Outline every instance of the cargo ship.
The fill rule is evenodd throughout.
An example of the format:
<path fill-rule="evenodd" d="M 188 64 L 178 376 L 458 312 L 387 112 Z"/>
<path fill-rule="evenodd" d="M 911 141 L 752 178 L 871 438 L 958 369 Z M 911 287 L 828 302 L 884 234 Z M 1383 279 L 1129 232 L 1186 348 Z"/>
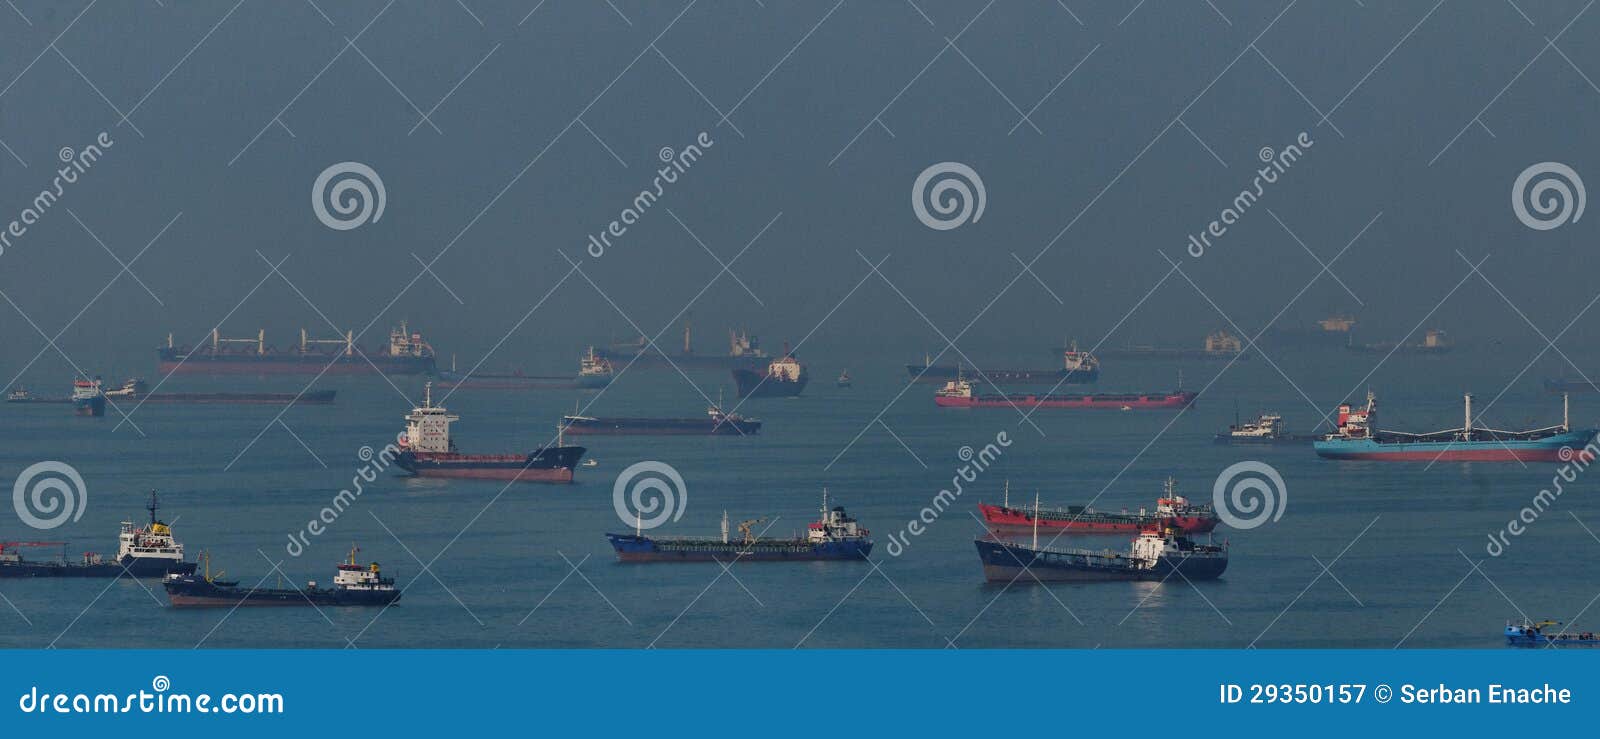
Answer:
<path fill-rule="evenodd" d="M 759 538 L 752 533 L 752 526 L 764 522 L 763 518 L 738 523 L 740 538 L 730 539 L 728 515 L 723 512 L 721 537 L 648 537 L 638 530 L 633 534 L 606 534 L 620 561 L 630 563 L 671 562 L 706 562 L 864 560 L 870 554 L 873 544 L 869 532 L 847 515 L 843 507 L 828 508 L 825 490 L 820 520 L 809 524 L 806 536 L 790 538 Z"/>
<path fill-rule="evenodd" d="M 1040 545 L 1036 526 L 1030 544 L 993 536 L 975 539 L 986 581 L 1012 583 L 1020 580 L 1043 582 L 1082 582 L 1152 580 L 1164 581 L 1176 574 L 1188 581 L 1216 579 L 1222 575 L 1228 565 L 1228 547 L 1198 543 L 1169 528 L 1154 526 L 1142 530 L 1133 541 L 1127 554 L 1106 550 L 1090 550 Z"/>
<path fill-rule="evenodd" d="M 1507 646 L 1518 647 L 1564 647 L 1571 646 L 1594 647 L 1600 646 L 1600 636 L 1593 632 L 1569 632 L 1563 629 L 1553 634 L 1544 633 L 1546 628 L 1553 626 L 1562 626 L 1560 622 L 1549 620 L 1534 622 L 1526 618 L 1516 621 L 1507 620 L 1504 631 Z"/>
<path fill-rule="evenodd" d="M 465 454 L 458 452 L 450 434 L 450 424 L 460 419 L 442 407 L 431 404 L 431 383 L 426 383 L 424 403 L 406 416 L 407 430 L 399 444 L 400 452 L 395 458 L 395 464 L 415 476 L 536 482 L 571 483 L 574 471 L 585 451 L 583 447 L 563 445 L 559 429 L 557 445 L 542 447 L 526 454 Z"/>
<path fill-rule="evenodd" d="M 157 518 L 158 502 L 156 494 L 152 492 L 146 507 L 150 514 L 150 524 L 137 527 L 130 521 L 121 522 L 117 557 L 109 562 L 94 552 L 85 552 L 80 560 L 30 561 L 24 558 L 19 550 L 30 547 L 67 546 L 62 542 L 0 542 L 0 578 L 19 577 L 117 577 L 125 574 L 132 577 L 161 577 L 170 573 L 187 574 L 194 572 L 197 564 L 184 561 L 184 546 L 175 540 L 169 526 Z"/>
<path fill-rule="evenodd" d="M 73 402 L 71 398 L 66 396 L 40 396 L 24 388 L 17 388 L 7 392 L 6 403 L 37 404 L 68 404 Z"/>
<path fill-rule="evenodd" d="M 1286 347 L 1308 347 L 1341 348 L 1349 344 L 1352 331 L 1357 323 L 1356 317 L 1344 314 L 1335 314 L 1316 321 L 1314 325 L 1301 328 L 1274 328 L 1265 335 L 1262 343 Z"/>
<path fill-rule="evenodd" d="M 334 402 L 336 390 L 317 391 L 307 390 L 298 394 L 292 393 L 175 392 L 151 393 L 142 379 L 130 379 L 117 389 L 105 391 L 107 398 L 126 399 L 140 403 L 169 404 L 279 405 L 294 403 L 302 405 L 326 405 Z"/>
<path fill-rule="evenodd" d="M 1600 392 L 1600 387 L 1590 380 L 1582 378 L 1572 378 L 1563 377 L 1555 379 L 1545 379 L 1542 384 L 1546 392 L 1557 394 Z"/>
<path fill-rule="evenodd" d="M 575 382 L 577 387 L 584 389 L 599 389 L 608 386 L 614 376 L 615 372 L 612 362 L 608 359 L 597 355 L 594 347 L 590 346 L 586 355 L 580 359 L 580 366 L 578 375 Z"/>
<path fill-rule="evenodd" d="M 1369 391 L 1365 408 L 1357 409 L 1347 403 L 1339 405 L 1336 431 L 1315 442 L 1314 449 L 1323 458 L 1349 460 L 1422 461 L 1570 461 L 1576 456 L 1593 457 L 1585 448 L 1596 435 L 1596 428 L 1573 430 L 1569 426 L 1568 404 L 1564 396 L 1563 421 L 1560 425 L 1522 431 L 1505 431 L 1473 426 L 1472 394 L 1465 395 L 1464 427 L 1425 433 L 1411 433 L 1376 429 L 1377 408 L 1374 394 Z"/>
<path fill-rule="evenodd" d="M 1347 349 L 1355 352 L 1377 354 L 1390 354 L 1394 353 L 1435 355 L 1452 352 L 1456 345 L 1448 339 L 1444 331 L 1437 329 L 1430 329 L 1425 332 L 1422 341 L 1415 343 L 1385 342 L 1361 344 L 1349 343 Z"/>
<path fill-rule="evenodd" d="M 1099 361 L 1091 352 L 1079 351 L 1075 343 L 1063 350 L 1063 367 L 1059 369 L 1022 370 L 1002 369 L 974 370 L 974 374 L 981 380 L 989 384 L 1088 384 L 1097 382 L 1099 378 Z M 945 382 L 960 377 L 964 370 L 959 366 L 935 366 L 925 357 L 923 364 L 907 364 L 907 370 L 914 381 L 925 383 Z"/>
<path fill-rule="evenodd" d="M 665 348 L 652 347 L 650 340 L 642 336 L 633 341 L 611 343 L 599 355 L 613 361 L 643 368 L 659 368 L 676 366 L 680 369 L 720 370 L 742 368 L 756 368 L 771 358 L 760 347 L 759 338 L 746 331 L 729 330 L 729 351 L 726 355 L 703 354 L 694 352 L 691 326 L 687 321 L 684 325 L 682 347 L 679 353 L 664 356 Z"/>
<path fill-rule="evenodd" d="M 1225 330 L 1218 330 L 1206 336 L 1202 348 L 1194 349 L 1128 345 L 1120 348 L 1104 349 L 1099 352 L 1102 358 L 1137 360 L 1199 359 L 1216 360 L 1249 359 L 1251 355 L 1247 353 L 1241 340 Z"/>
<path fill-rule="evenodd" d="M 1315 435 L 1297 435 L 1288 433 L 1281 415 L 1269 413 L 1264 413 L 1254 420 L 1241 423 L 1236 416 L 1235 423 L 1226 430 L 1215 435 L 1214 440 L 1216 444 L 1242 445 L 1307 444 L 1315 442 L 1319 437 Z"/>
<path fill-rule="evenodd" d="M 394 579 L 381 576 L 380 563 L 358 564 L 355 558 L 360 549 L 353 547 L 345 563 L 339 564 L 331 587 L 322 588 L 314 581 L 308 582 L 304 589 L 280 588 L 240 587 L 237 581 L 225 581 L 212 578 L 209 571 L 209 557 L 205 574 L 171 574 L 162 582 L 173 607 L 313 606 L 320 607 L 365 606 L 387 606 L 399 600 L 402 591 L 396 588 Z"/>
<path fill-rule="evenodd" d="M 563 417 L 562 424 L 567 433 L 577 435 L 751 435 L 759 432 L 763 422 L 757 419 L 748 419 L 736 414 L 725 414 L 718 405 L 708 407 L 706 418 L 588 417 L 574 414 Z"/>
<path fill-rule="evenodd" d="M 759 397 L 796 397 L 803 391 L 809 380 L 807 369 L 793 356 L 786 343 L 783 356 L 770 362 L 764 373 L 746 369 L 733 369 L 732 374 L 739 398 Z"/>
<path fill-rule="evenodd" d="M 107 399 L 102 387 L 102 382 L 98 376 L 91 380 L 78 379 L 74 381 L 73 391 L 70 397 L 76 415 L 98 417 L 104 417 Z"/>
<path fill-rule="evenodd" d="M 1074 394 L 1058 393 L 1036 394 L 1027 393 L 978 395 L 974 391 L 970 380 L 960 379 L 949 382 L 934 394 L 936 406 L 960 408 L 996 407 L 1138 410 L 1143 409 L 1183 409 L 1191 406 L 1197 397 L 1197 393 L 1181 390 L 1164 393 L 1122 394 Z"/>
<path fill-rule="evenodd" d="M 539 389 L 569 389 L 578 387 L 578 383 L 572 375 L 530 375 L 518 370 L 498 373 L 480 372 L 457 372 L 455 357 L 452 356 L 450 370 L 442 370 L 437 373 L 437 382 L 442 388 L 459 389 L 485 389 L 508 390 Z"/>
<path fill-rule="evenodd" d="M 411 332 L 403 321 L 399 327 L 391 329 L 388 345 L 370 352 L 355 346 L 353 332 L 349 331 L 341 339 L 310 339 L 307 332 L 302 328 L 298 347 L 282 351 L 266 344 L 264 329 L 255 338 L 225 338 L 213 327 L 209 344 L 201 347 L 176 346 L 170 333 L 164 346 L 159 349 L 160 371 L 165 374 L 312 374 L 355 375 L 381 373 L 387 375 L 431 374 L 435 371 L 434 350 L 422 338 L 420 333 Z"/>
<path fill-rule="evenodd" d="M 1154 513 L 1141 508 L 1138 513 L 1111 513 L 1095 511 L 1092 507 L 1070 506 L 1063 508 L 1038 508 L 1014 508 L 1009 505 L 1009 485 L 1002 505 L 978 503 L 984 523 L 997 531 L 1036 527 L 1074 534 L 1134 533 L 1156 526 L 1171 528 L 1182 534 L 1208 533 L 1218 525 L 1219 519 L 1211 506 L 1191 503 L 1186 497 L 1175 495 L 1175 481 L 1169 477 L 1164 484 L 1163 496 L 1159 498 Z"/>

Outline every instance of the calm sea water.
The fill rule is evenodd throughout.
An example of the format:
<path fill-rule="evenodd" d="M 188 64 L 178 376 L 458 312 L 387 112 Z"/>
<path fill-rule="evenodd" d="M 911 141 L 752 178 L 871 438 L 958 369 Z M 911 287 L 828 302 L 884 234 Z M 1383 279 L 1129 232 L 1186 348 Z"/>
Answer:
<path fill-rule="evenodd" d="M 1318 460 L 1308 447 L 1253 449 L 1213 445 L 1210 437 L 1240 412 L 1279 411 L 1303 434 L 1343 398 L 1378 389 L 1384 427 L 1426 430 L 1460 425 L 1460 391 L 1475 390 L 1481 409 L 1522 369 L 1522 360 L 1500 366 L 1464 352 L 1443 358 L 1395 356 L 1363 383 L 1377 356 L 1354 358 L 1339 351 L 1271 351 L 1282 373 L 1260 358 L 1238 363 L 1214 380 L 1223 363 L 1185 363 L 1184 386 L 1208 389 L 1188 413 L 1040 410 L 1028 426 L 1010 409 L 936 410 L 929 385 L 909 389 L 899 361 L 849 362 L 854 388 L 833 387 L 841 361 L 812 360 L 813 383 L 802 398 L 750 400 L 740 411 L 768 424 L 753 438 L 622 437 L 584 440 L 600 467 L 582 469 L 572 486 L 407 479 L 388 471 L 297 558 L 285 546 L 360 470 L 359 450 L 392 439 L 411 403 L 379 378 L 345 378 L 318 383 L 340 393 L 332 407 L 277 408 L 145 406 L 134 417 L 144 437 L 116 420 L 73 418 L 65 406 L 0 406 L 6 432 L 0 462 L 6 484 L 32 462 L 57 459 L 74 465 L 88 482 L 88 504 L 82 519 L 47 533 L 23 528 L 9 510 L 0 520 L 0 539 L 66 539 L 70 551 L 114 552 L 118 521 L 141 519 L 148 490 L 160 490 L 164 515 L 191 553 L 204 549 L 229 577 L 276 586 L 279 561 L 287 582 L 326 581 L 353 542 L 406 587 L 401 604 L 389 609 L 171 609 L 155 581 L 0 580 L 0 645 L 10 647 L 538 647 L 1262 647 L 1493 647 L 1504 619 L 1524 614 L 1600 629 L 1600 611 L 1586 611 L 1600 586 L 1581 564 L 1600 554 L 1594 484 L 1581 479 L 1498 558 L 1487 558 L 1485 543 L 1552 481 L 1555 465 L 1354 463 Z M 1229 569 L 1220 582 L 986 586 L 971 540 L 984 531 L 973 515 L 979 500 L 997 501 L 1009 480 L 1014 504 L 1038 490 L 1047 504 L 1087 504 L 1106 510 L 1152 506 L 1167 475 L 1177 478 L 1180 492 L 1207 501 L 1219 471 L 1251 458 L 1273 465 L 1287 482 L 1282 519 L 1249 531 L 1218 530 L 1234 547 Z M 735 520 L 769 517 L 772 535 L 801 531 L 816 515 L 823 487 L 877 536 L 876 563 L 832 563 L 628 566 L 616 563 L 603 533 L 631 529 L 614 511 L 611 484 L 623 467 L 647 459 L 679 469 L 689 488 L 684 516 L 658 534 L 714 533 L 724 510 Z M 448 398 L 463 451 L 520 451 L 549 440 L 558 416 L 595 397 L 594 391 L 463 391 Z M 587 410 L 594 415 L 697 415 L 706 404 L 675 371 L 633 368 Z M 1014 443 L 898 558 L 884 544 L 952 481 L 962 446 L 981 448 L 1003 430 Z M 1541 393 L 1537 368 L 1518 379 L 1486 413 L 1493 426 L 1511 428 L 1559 422 L 1560 398 Z M 1099 391 L 1167 389 L 1178 380 L 1169 362 L 1109 362 Z M 1573 398 L 1574 425 L 1600 421 L 1600 397 Z M 732 389 L 724 372 L 690 372 L 707 396 Z M 1083 546 L 1125 548 L 1126 536 L 1077 537 Z M 220 383 L 179 378 L 163 389 L 216 389 Z M 419 399 L 422 379 L 395 378 L 400 392 Z M 295 392 L 297 380 L 275 378 L 260 387 Z M 1047 365 L 1043 357 L 1005 364 Z"/>

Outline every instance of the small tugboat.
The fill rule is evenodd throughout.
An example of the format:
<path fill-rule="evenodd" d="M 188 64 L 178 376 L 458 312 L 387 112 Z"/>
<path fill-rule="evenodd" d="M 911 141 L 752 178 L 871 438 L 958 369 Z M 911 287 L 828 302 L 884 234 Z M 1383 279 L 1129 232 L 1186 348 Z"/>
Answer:
<path fill-rule="evenodd" d="M 1138 513 L 1106 513 L 1082 506 L 1070 506 L 1063 508 L 1014 508 L 1009 505 L 1009 483 L 1003 504 L 998 506 L 979 502 L 979 508 L 986 525 L 998 530 L 1012 530 L 1037 527 L 1075 534 L 1100 534 L 1133 533 L 1153 527 L 1171 528 L 1182 534 L 1209 533 L 1220 521 L 1211 506 L 1191 503 L 1186 497 L 1175 495 L 1175 480 L 1168 478 L 1153 514 L 1141 508 Z"/>
<path fill-rule="evenodd" d="M 1462 428 L 1423 433 L 1413 433 L 1376 429 L 1376 396 L 1369 390 L 1366 407 L 1358 409 L 1346 404 L 1339 405 L 1336 431 L 1315 442 L 1316 453 L 1323 458 L 1346 460 L 1420 461 L 1527 461 L 1566 462 L 1577 456 L 1592 457 L 1592 452 L 1584 451 L 1598 431 L 1593 428 L 1574 430 L 1569 425 L 1568 401 L 1564 395 L 1563 421 L 1560 425 L 1521 431 L 1508 431 L 1473 427 L 1472 394 L 1465 395 L 1464 424 Z"/>
<path fill-rule="evenodd" d="M 783 355 L 770 363 L 765 373 L 740 368 L 731 370 L 739 398 L 756 397 L 794 397 L 800 395 L 809 379 L 806 369 L 793 355 L 786 342 Z"/>
<path fill-rule="evenodd" d="M 566 433 L 581 435 L 751 435 L 758 433 L 763 421 L 743 417 L 737 414 L 725 414 L 717 404 L 707 408 L 707 418 L 588 417 L 574 414 L 563 416 L 562 425 Z"/>
<path fill-rule="evenodd" d="M 1562 630 L 1554 634 L 1545 634 L 1545 628 L 1552 626 L 1561 626 L 1560 622 L 1549 620 L 1537 622 L 1524 618 L 1519 621 L 1506 621 L 1504 633 L 1508 646 L 1517 647 L 1593 647 L 1600 646 L 1600 636 L 1593 632 L 1569 632 Z"/>
<path fill-rule="evenodd" d="M 752 533 L 752 527 L 767 520 L 763 517 L 738 523 L 739 539 L 730 539 L 728 515 L 724 511 L 720 538 L 698 537 L 653 538 L 643 535 L 641 528 L 633 534 L 606 534 L 620 561 L 631 563 L 656 562 L 710 562 L 852 560 L 865 559 L 873 547 L 869 532 L 847 515 L 843 507 L 828 508 L 825 489 L 820 520 L 810 524 L 805 538 L 759 538 Z"/>
<path fill-rule="evenodd" d="M 118 553 L 115 560 L 107 561 L 99 554 L 86 552 L 80 561 L 27 561 L 17 550 L 24 547 L 65 546 L 63 542 L 0 542 L 0 578 L 13 577 L 116 577 L 126 574 L 133 577 L 160 577 L 171 573 L 186 574 L 194 572 L 197 564 L 184 561 L 184 546 L 175 540 L 168 525 L 157 518 L 158 502 L 156 494 L 152 491 L 146 508 L 150 513 L 150 524 L 144 527 L 137 527 L 130 521 L 121 522 Z"/>
<path fill-rule="evenodd" d="M 460 419 L 443 408 L 431 404 L 431 383 L 426 383 L 424 405 L 416 408 L 406 416 L 407 430 L 399 445 L 401 452 L 395 459 L 396 465 L 416 476 L 506 480 L 513 481 L 571 483 L 574 470 L 586 450 L 582 447 L 563 445 L 559 428 L 556 446 L 542 447 L 526 454 L 460 454 L 450 436 L 450 424 Z"/>
<path fill-rule="evenodd" d="M 849 388 L 852 384 L 852 380 L 847 369 L 842 371 L 836 382 L 836 387 L 841 388 Z"/>
<path fill-rule="evenodd" d="M 19 387 L 10 391 L 7 395 L 6 402 L 11 403 L 56 404 L 64 404 L 73 402 L 71 398 L 59 396 L 51 397 L 39 396 L 24 388 Z"/>
<path fill-rule="evenodd" d="M 1127 553 L 1039 546 L 1037 526 L 1031 544 L 1017 543 L 994 537 L 976 539 L 975 543 L 987 582 L 1011 582 L 1021 580 L 1048 582 L 1078 582 L 1152 580 L 1164 581 L 1175 574 L 1187 580 L 1216 579 L 1222 575 L 1228 564 L 1228 547 L 1197 543 L 1171 529 L 1152 526 L 1140 532 Z"/>
<path fill-rule="evenodd" d="M 102 388 L 100 377 L 89 380 L 75 380 L 71 400 L 76 415 L 98 417 L 104 417 L 107 401 L 106 396 Z"/>
<path fill-rule="evenodd" d="M 935 404 L 940 407 L 974 408 L 979 407 L 1022 407 L 1089 409 L 1182 409 L 1192 405 L 1198 393 L 1181 390 L 1165 393 L 1125 394 L 1080 394 L 1052 393 L 1040 394 L 1026 393 L 977 395 L 974 391 L 972 381 L 958 379 L 949 382 L 934 394 Z"/>
<path fill-rule="evenodd" d="M 237 581 L 225 581 L 212 578 L 209 571 L 209 556 L 205 574 L 168 575 L 163 583 L 173 607 L 300 606 L 386 606 L 399 600 L 402 592 L 395 587 L 395 579 L 382 577 L 379 563 L 375 562 L 365 565 L 356 563 L 358 548 L 352 547 L 346 562 L 338 565 L 332 587 L 320 589 L 315 581 L 308 582 L 305 589 L 240 587 Z"/>
<path fill-rule="evenodd" d="M 121 398 L 126 397 L 131 398 L 144 395 L 149 391 L 147 382 L 141 378 L 130 378 L 117 388 L 104 391 L 105 395 L 110 398 Z"/>
<path fill-rule="evenodd" d="M 611 381 L 614 375 L 614 369 L 610 360 L 596 355 L 594 346 L 590 346 L 586 355 L 580 359 L 580 368 L 576 381 L 576 387 L 583 389 L 597 389 L 606 387 Z"/>
<path fill-rule="evenodd" d="M 1240 423 L 1236 415 L 1235 423 L 1225 432 L 1219 432 L 1214 439 L 1216 444 L 1254 445 L 1273 444 L 1307 444 L 1315 441 L 1320 437 L 1313 435 L 1293 435 L 1286 432 L 1284 420 L 1281 415 L 1265 413 L 1252 421 Z"/>

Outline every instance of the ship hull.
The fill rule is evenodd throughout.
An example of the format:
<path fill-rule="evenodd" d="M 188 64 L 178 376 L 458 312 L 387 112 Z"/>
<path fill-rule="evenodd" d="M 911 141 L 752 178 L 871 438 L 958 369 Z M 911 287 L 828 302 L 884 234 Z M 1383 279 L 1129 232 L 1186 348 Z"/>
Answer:
<path fill-rule="evenodd" d="M 334 607 L 355 606 L 385 606 L 400 600 L 400 590 L 290 589 L 257 589 L 232 586 L 222 586 L 198 579 L 165 582 L 170 604 L 175 607 L 278 607 L 301 606 Z"/>
<path fill-rule="evenodd" d="M 992 582 L 1034 581 L 1053 582 L 1092 582 L 1152 580 L 1163 581 L 1176 575 L 1191 581 L 1217 579 L 1227 568 L 1227 556 L 1196 555 L 1180 557 L 1162 556 L 1150 567 L 1124 556 L 1093 553 L 1064 553 L 1033 550 L 1023 546 L 988 540 L 976 540 L 976 544 L 986 580 Z"/>
<path fill-rule="evenodd" d="M 633 563 L 690 562 L 770 562 L 864 560 L 870 554 L 873 544 L 870 540 L 854 540 L 814 543 L 803 540 L 758 540 L 752 544 L 705 539 L 655 539 L 638 535 L 606 534 L 620 562 Z"/>
<path fill-rule="evenodd" d="M 1297 445 L 1303 446 L 1315 442 L 1318 437 L 1312 436 L 1243 437 L 1235 436 L 1228 433 L 1218 433 L 1214 438 L 1214 443 L 1221 445 L 1252 446 Z"/>
<path fill-rule="evenodd" d="M 1564 462 L 1593 456 L 1582 449 L 1594 438 L 1596 431 L 1591 429 L 1561 433 L 1537 440 L 1497 440 L 1462 442 L 1377 442 L 1369 439 L 1351 440 L 1318 440 L 1314 445 L 1317 454 L 1323 458 L 1343 460 L 1396 461 L 1483 461 Z"/>
<path fill-rule="evenodd" d="M 197 564 L 189 562 L 175 562 L 171 560 L 144 558 L 133 558 L 127 564 L 126 571 L 122 565 L 115 562 L 96 564 L 81 564 L 37 562 L 0 563 L 0 578 L 33 578 L 56 577 L 110 578 L 127 574 L 136 578 L 163 577 L 170 573 L 187 575 L 194 572 Z"/>
<path fill-rule="evenodd" d="M 725 420 L 718 422 L 708 419 L 595 418 L 591 419 L 566 421 L 565 433 L 576 435 L 606 435 L 611 436 L 642 435 L 751 435 L 759 432 L 763 422 L 747 420 Z"/>
<path fill-rule="evenodd" d="M 162 374 L 276 375 L 281 374 L 304 375 L 368 375 L 380 373 L 387 375 L 405 375 L 428 374 L 436 370 L 433 356 L 411 357 L 396 357 L 384 355 L 353 356 L 316 354 L 254 355 L 213 354 L 200 350 L 187 354 L 180 350 L 161 348 L 159 369 Z"/>
<path fill-rule="evenodd" d="M 1192 405 L 1198 394 L 1186 391 L 1176 393 L 1152 395 L 1042 395 L 1028 394 L 986 395 L 967 398 L 935 396 L 935 404 L 940 407 L 965 408 L 990 407 L 1023 407 L 1089 409 L 1181 409 Z"/>
<path fill-rule="evenodd" d="M 915 382 L 942 384 L 968 374 L 978 380 L 994 384 L 1092 384 L 1099 380 L 1099 368 L 1088 370 L 975 370 L 968 372 L 952 366 L 931 366 L 908 364 L 906 369 Z"/>
<path fill-rule="evenodd" d="M 808 378 L 803 373 L 798 380 L 785 380 L 747 369 L 733 369 L 732 374 L 739 398 L 754 397 L 758 398 L 773 397 L 794 397 L 801 394 L 808 382 Z"/>
<path fill-rule="evenodd" d="M 526 482 L 569 483 L 573 481 L 575 468 L 586 450 L 582 447 L 564 446 L 537 451 L 526 455 L 473 455 L 449 453 L 421 453 L 404 451 L 395 457 L 395 464 L 415 476 L 446 478 L 500 480 Z"/>
<path fill-rule="evenodd" d="M 107 403 L 105 396 L 97 396 L 93 398 L 72 400 L 75 414 L 81 416 L 104 417 Z"/>
<path fill-rule="evenodd" d="M 1089 534 L 1121 534 L 1136 533 L 1144 528 L 1161 523 L 1184 534 L 1207 533 L 1215 529 L 1219 519 L 1196 516 L 1162 517 L 1155 515 L 1088 513 L 1077 515 L 1047 511 L 1037 519 L 1037 527 L 1042 530 Z M 980 503 L 979 507 L 985 524 L 993 528 L 1014 531 L 1034 528 L 1035 520 L 1032 511 Z"/>

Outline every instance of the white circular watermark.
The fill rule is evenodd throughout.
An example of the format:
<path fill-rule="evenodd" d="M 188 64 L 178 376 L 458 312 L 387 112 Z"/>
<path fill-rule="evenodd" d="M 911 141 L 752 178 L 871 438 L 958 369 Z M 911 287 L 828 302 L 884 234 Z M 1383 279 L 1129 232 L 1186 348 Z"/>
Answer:
<path fill-rule="evenodd" d="M 1270 521 L 1275 522 L 1283 516 L 1287 500 L 1286 485 L 1280 474 L 1268 464 L 1258 461 L 1245 461 L 1231 465 L 1220 473 L 1213 486 L 1213 506 L 1221 521 L 1234 528 L 1244 530 L 1256 528 Z"/>
<path fill-rule="evenodd" d="M 70 520 L 75 522 L 82 517 L 87 504 L 87 488 L 81 476 L 71 465 L 57 461 L 46 461 L 34 464 L 23 470 L 14 483 L 13 502 L 15 510 L 21 521 L 32 528 L 44 530 L 57 528 Z"/>
<path fill-rule="evenodd" d="M 986 204 L 986 190 L 980 177 L 970 166 L 956 162 L 941 162 L 924 169 L 915 180 L 912 192 L 913 209 L 918 219 L 927 227 L 937 230 L 950 230 L 980 219 Z"/>
<path fill-rule="evenodd" d="M 171 685 L 170 680 L 166 675 L 157 675 L 152 681 L 152 688 L 157 692 L 165 692 L 170 689 Z"/>
<path fill-rule="evenodd" d="M 683 478 L 671 465 L 657 461 L 644 461 L 629 466 L 618 475 L 613 488 L 613 505 L 620 520 L 639 529 L 653 529 L 667 522 L 682 519 L 687 502 L 687 489 Z"/>
<path fill-rule="evenodd" d="M 1579 220 L 1585 207 L 1586 193 L 1582 180 L 1573 168 L 1558 162 L 1542 162 L 1528 167 L 1519 174 L 1512 187 L 1512 205 L 1517 218 L 1527 227 L 1537 230 L 1550 230 Z"/>
<path fill-rule="evenodd" d="M 312 201 L 315 214 L 324 225 L 334 230 L 350 230 L 381 219 L 386 203 L 386 192 L 382 180 L 372 168 L 359 162 L 342 162 L 331 166 L 322 171 L 313 184 Z"/>

